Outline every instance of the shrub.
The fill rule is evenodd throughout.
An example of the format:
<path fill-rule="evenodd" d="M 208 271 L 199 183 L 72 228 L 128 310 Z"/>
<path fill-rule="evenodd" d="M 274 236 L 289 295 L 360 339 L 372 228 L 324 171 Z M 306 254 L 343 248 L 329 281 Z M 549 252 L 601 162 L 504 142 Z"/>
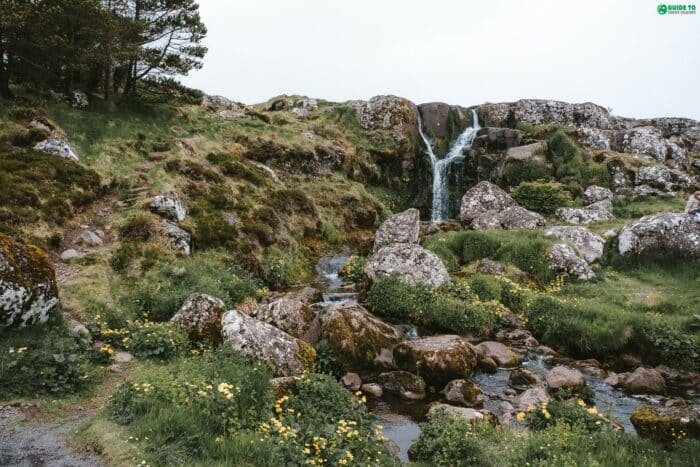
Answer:
<path fill-rule="evenodd" d="M 5 399 L 12 396 L 35 396 L 45 394 L 62 395 L 76 392 L 86 388 L 94 382 L 95 377 L 92 366 L 89 362 L 90 353 L 87 343 L 70 332 L 61 318 L 52 318 L 46 325 L 30 327 L 23 329 L 3 329 L 3 337 L 0 341 L 0 391 Z"/>
<path fill-rule="evenodd" d="M 517 267 L 521 270 L 535 277 L 545 284 L 549 282 L 555 277 L 549 268 L 547 260 L 547 252 L 551 244 L 551 240 L 539 237 L 535 234 L 529 232 L 519 237 L 514 238 L 510 241 L 501 245 L 495 254 L 496 259 L 509 263 Z"/>
<path fill-rule="evenodd" d="M 561 186 L 558 184 L 542 182 L 521 182 L 515 189 L 512 195 L 513 199 L 524 208 L 546 214 L 552 214 L 557 208 L 567 205 L 568 199 L 562 192 Z"/>
<path fill-rule="evenodd" d="M 548 180 L 550 176 L 550 170 L 545 164 L 532 160 L 523 161 L 513 160 L 507 163 L 504 169 L 502 178 L 505 185 L 511 187 L 516 186 L 523 182 L 529 182 L 541 180 Z"/>
<path fill-rule="evenodd" d="M 573 401 L 565 400 L 554 400 L 543 403 L 538 407 L 529 408 L 525 416 L 525 422 L 530 429 L 538 430 L 542 430 L 558 423 L 565 423 L 571 426 L 577 425 L 589 432 L 600 431 L 603 427 L 604 421 L 599 415 L 595 407 L 586 407 L 585 402 L 579 399 L 578 403 Z"/>
<path fill-rule="evenodd" d="M 315 372 L 322 374 L 327 374 L 339 379 L 344 373 L 342 366 L 337 361 L 333 355 L 333 352 L 326 339 L 322 339 L 315 344 L 314 348 L 316 352 L 316 359 L 314 365 Z"/>
<path fill-rule="evenodd" d="M 489 233 L 477 231 L 460 231 L 443 234 L 439 234 L 428 237 L 423 244 L 425 248 L 435 253 L 445 264 L 448 270 L 454 271 L 459 269 L 460 264 L 468 263 L 474 260 L 489 257 L 493 257 L 501 243 L 497 237 Z"/>
<path fill-rule="evenodd" d="M 220 215 L 214 214 L 208 214 L 196 217 L 196 224 L 197 224 L 193 238 L 195 246 L 199 249 L 217 248 L 221 247 L 226 248 L 234 248 L 237 242 L 238 234 L 236 227 L 229 224 Z"/>
<path fill-rule="evenodd" d="M 499 280 L 492 276 L 481 274 L 477 274 L 470 280 L 470 289 L 478 296 L 480 300 L 485 301 L 495 300 L 500 301 L 501 299 L 502 286 Z"/>
<path fill-rule="evenodd" d="M 119 229 L 119 235 L 122 240 L 133 241 L 147 241 L 155 233 L 155 226 L 152 217 L 144 214 L 140 214 L 132 217 L 124 224 Z"/>
<path fill-rule="evenodd" d="M 462 244 L 463 246 L 461 251 L 463 263 L 468 263 L 474 260 L 493 257 L 496 253 L 501 245 L 497 239 L 487 234 L 484 234 L 480 232 L 464 232 Z"/>
<path fill-rule="evenodd" d="M 149 358 L 163 360 L 168 360 L 180 355 L 187 349 L 189 342 L 187 335 L 183 329 L 177 325 L 170 323 L 164 323 L 138 322 L 130 327 L 129 347 L 137 358 Z"/>
<path fill-rule="evenodd" d="M 691 335 L 669 327 L 658 319 L 651 318 L 646 315 L 634 320 L 634 346 L 649 363 L 662 364 L 693 371 L 700 371 L 700 346 Z"/>

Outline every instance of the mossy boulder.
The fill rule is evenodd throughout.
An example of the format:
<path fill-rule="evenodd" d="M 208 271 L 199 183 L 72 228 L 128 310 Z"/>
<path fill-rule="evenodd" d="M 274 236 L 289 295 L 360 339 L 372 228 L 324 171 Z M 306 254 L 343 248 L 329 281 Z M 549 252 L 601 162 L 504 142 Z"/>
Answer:
<path fill-rule="evenodd" d="M 662 443 L 670 447 L 675 443 L 685 438 L 691 438 L 700 439 L 700 412 L 683 404 L 673 406 L 665 407 L 643 405 L 636 408 L 630 419 L 639 435 Z"/>
<path fill-rule="evenodd" d="M 469 376 L 477 365 L 478 355 L 477 351 L 465 338 L 455 335 L 441 335 L 403 342 L 394 348 L 394 358 L 398 367 L 409 372 L 419 372 L 428 382 L 436 384 L 444 384 L 453 379 L 459 379 Z"/>
<path fill-rule="evenodd" d="M 191 338 L 195 340 L 205 340 L 213 342 L 221 342 L 221 316 L 226 310 L 224 302 L 220 299 L 207 294 L 195 293 L 190 295 L 177 313 L 172 317 L 170 321 L 180 326 L 186 330 Z"/>
<path fill-rule="evenodd" d="M 320 323 L 315 312 L 305 303 L 299 300 L 287 298 L 280 298 L 267 303 L 260 305 L 253 310 L 250 315 L 264 322 L 271 324 L 293 336 L 312 343 L 318 340 L 319 329 Z"/>
<path fill-rule="evenodd" d="M 410 372 L 400 370 L 382 373 L 378 375 L 378 382 L 385 391 L 406 400 L 419 400 L 425 398 L 425 383 L 422 378 Z"/>
<path fill-rule="evenodd" d="M 375 317 L 360 305 L 353 301 L 349 301 L 342 304 L 331 307 L 323 313 L 320 336 L 327 341 L 339 363 L 346 367 L 362 366 L 366 367 L 377 366 L 385 366 L 392 363 L 386 361 L 386 355 L 390 355 L 392 350 L 401 340 L 401 335 L 398 330 Z"/>
<path fill-rule="evenodd" d="M 43 323 L 47 321 L 59 302 L 58 292 L 53 267 L 47 254 L 39 247 L 29 244 L 17 242 L 5 234 L 0 233 L 0 328 L 12 326 L 22 327 Z"/>

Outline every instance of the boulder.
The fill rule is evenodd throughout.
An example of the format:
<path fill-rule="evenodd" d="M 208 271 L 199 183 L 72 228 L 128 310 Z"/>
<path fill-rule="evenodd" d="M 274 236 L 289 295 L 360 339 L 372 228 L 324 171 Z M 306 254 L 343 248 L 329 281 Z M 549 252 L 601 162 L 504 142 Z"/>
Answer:
<path fill-rule="evenodd" d="M 487 152 L 491 152 L 507 150 L 507 158 L 511 149 L 524 148 L 524 146 L 520 146 L 522 133 L 518 129 L 504 128 L 498 128 L 488 127 L 480 130 L 479 135 L 472 144 L 472 148 L 478 150 L 483 148 Z"/>
<path fill-rule="evenodd" d="M 171 192 L 155 196 L 149 206 L 151 211 L 173 222 L 179 222 L 185 219 L 186 215 L 184 206 L 176 192 Z"/>
<path fill-rule="evenodd" d="M 558 208 L 555 212 L 556 217 L 570 224 L 587 224 L 596 221 L 600 221 L 614 219 L 612 203 L 608 200 L 603 200 L 591 204 L 582 208 Z"/>
<path fill-rule="evenodd" d="M 550 400 L 549 396 L 543 387 L 536 386 L 536 387 L 529 388 L 516 397 L 514 403 L 515 409 L 518 411 L 525 411 L 531 407 L 536 408 L 541 404 Z"/>
<path fill-rule="evenodd" d="M 697 179 L 680 170 L 667 167 L 663 165 L 656 165 L 639 168 L 635 174 L 635 186 L 647 185 L 656 189 L 671 193 L 680 190 L 689 188 L 697 183 Z"/>
<path fill-rule="evenodd" d="M 587 203 L 592 204 L 600 201 L 607 200 L 612 202 L 613 198 L 613 194 L 610 189 L 594 185 L 591 185 L 585 189 L 584 194 Z"/>
<path fill-rule="evenodd" d="M 118 363 L 128 363 L 134 360 L 134 355 L 129 352 L 123 351 L 119 351 L 114 354 L 114 361 Z"/>
<path fill-rule="evenodd" d="M 400 147 L 407 147 L 410 142 L 411 135 L 415 135 L 417 131 L 418 113 L 417 107 L 410 100 L 390 95 L 376 96 L 367 101 L 348 101 L 346 104 L 356 109 L 361 128 L 368 130 L 385 129 L 391 130 L 392 136 Z"/>
<path fill-rule="evenodd" d="M 11 326 L 23 327 L 30 325 L 45 323 L 59 302 L 58 291 L 52 264 L 47 254 L 36 246 L 30 244 L 17 242 L 7 235 L 0 233 L 0 328 Z"/>
<path fill-rule="evenodd" d="M 56 155 L 63 158 L 71 160 L 75 162 L 79 162 L 79 158 L 77 154 L 70 144 L 66 139 L 59 137 L 51 137 L 35 144 L 33 149 L 40 151 Z"/>
<path fill-rule="evenodd" d="M 548 372 L 545 378 L 550 391 L 560 389 L 572 389 L 574 390 L 582 388 L 585 384 L 585 380 L 583 375 L 579 370 L 560 365 L 553 368 Z"/>
<path fill-rule="evenodd" d="M 425 383 L 422 378 L 406 371 L 395 371 L 380 373 L 378 376 L 378 382 L 385 391 L 406 400 L 419 400 L 425 398 Z"/>
<path fill-rule="evenodd" d="M 476 347 L 477 352 L 485 356 L 493 359 L 499 367 L 514 367 L 519 365 L 521 360 L 518 355 L 502 343 L 493 341 L 487 341 L 479 343 Z"/>
<path fill-rule="evenodd" d="M 536 374 L 530 370 L 523 368 L 517 368 L 510 372 L 509 379 L 509 384 L 516 387 L 539 386 L 542 384 L 541 378 Z"/>
<path fill-rule="evenodd" d="M 482 274 L 493 275 L 501 275 L 505 273 L 505 266 L 498 262 L 487 258 L 479 260 L 479 263 L 477 267 L 477 272 Z"/>
<path fill-rule="evenodd" d="M 362 384 L 362 380 L 358 374 L 353 372 L 347 372 L 340 380 L 341 384 L 346 388 L 352 391 L 356 391 L 359 390 Z"/>
<path fill-rule="evenodd" d="M 394 243 L 407 244 L 418 244 L 420 232 L 420 213 L 418 209 L 412 208 L 391 216 L 382 223 L 375 235 L 374 252 L 376 252 L 383 247 Z"/>
<path fill-rule="evenodd" d="M 533 158 L 536 151 L 541 150 L 545 146 L 544 142 L 539 141 L 531 144 L 520 146 L 513 147 L 509 147 L 506 152 L 506 160 L 512 160 L 525 161 L 529 160 Z"/>
<path fill-rule="evenodd" d="M 610 149 L 610 145 L 609 132 L 603 131 L 595 128 L 581 127 L 577 129 L 578 144 L 596 150 L 605 150 Z"/>
<path fill-rule="evenodd" d="M 68 249 L 64 251 L 63 251 L 60 256 L 62 261 L 65 263 L 70 263 L 71 261 L 79 259 L 84 257 L 85 253 L 80 252 L 74 249 Z"/>
<path fill-rule="evenodd" d="M 618 249 L 621 254 L 672 256 L 691 258 L 700 258 L 700 224 L 695 216 L 689 214 L 667 213 L 660 213 L 642 217 L 638 220 L 624 226 L 618 238 Z"/>
<path fill-rule="evenodd" d="M 318 340 L 320 325 L 320 321 L 314 311 L 306 304 L 298 300 L 287 298 L 280 298 L 264 304 L 261 304 L 250 313 L 250 316 L 279 328 L 292 336 L 312 343 Z"/>
<path fill-rule="evenodd" d="M 689 214 L 694 211 L 700 210 L 700 191 L 696 191 L 690 195 L 686 204 L 685 210 L 684 212 Z"/>
<path fill-rule="evenodd" d="M 615 132 L 611 140 L 611 148 L 618 152 L 649 155 L 660 162 L 664 162 L 666 158 L 666 146 L 664 138 L 660 131 L 650 126 L 644 127 L 636 127 Z"/>
<path fill-rule="evenodd" d="M 473 408 L 465 407 L 459 407 L 442 403 L 432 403 L 429 409 L 427 416 L 429 418 L 441 415 L 449 417 L 453 417 L 462 419 L 470 423 L 476 423 L 486 421 L 494 422 L 496 418 L 492 413 L 485 410 L 477 410 Z"/>
<path fill-rule="evenodd" d="M 381 385 L 377 383 L 368 383 L 366 384 L 362 384 L 360 388 L 362 392 L 371 396 L 375 398 L 381 398 L 383 395 L 383 389 Z"/>
<path fill-rule="evenodd" d="M 223 341 L 247 359 L 264 361 L 276 376 L 293 376 L 311 368 L 315 360 L 315 350 L 307 343 L 293 337 L 281 330 L 271 325 L 242 314 L 235 310 L 230 310 L 224 314 L 221 320 Z"/>
<path fill-rule="evenodd" d="M 664 394 L 666 389 L 665 379 L 657 369 L 640 367 L 627 375 L 622 382 L 623 389 L 628 393 L 633 394 Z"/>
<path fill-rule="evenodd" d="M 98 246 L 102 244 L 102 238 L 96 233 L 92 231 L 86 230 L 81 233 L 80 238 L 80 242 L 84 245 L 92 247 L 94 246 Z"/>
<path fill-rule="evenodd" d="M 444 265 L 438 256 L 418 245 L 406 244 L 394 244 L 380 248 L 363 269 L 370 280 L 375 281 L 381 278 L 395 274 L 408 283 L 423 283 L 437 289 L 443 284 L 449 282 L 449 275 Z"/>
<path fill-rule="evenodd" d="M 399 331 L 375 317 L 353 300 L 327 308 L 321 317 L 320 337 L 326 340 L 339 362 L 346 367 L 363 366 L 391 366 L 392 362 L 383 358 L 385 354 L 391 355 L 391 351 L 395 345 L 401 341 L 401 335 Z"/>
<path fill-rule="evenodd" d="M 451 404 L 460 405 L 467 407 L 482 407 L 484 399 L 482 390 L 477 385 L 470 381 L 465 379 L 457 379 L 449 382 L 445 387 L 443 391 L 446 400 Z"/>
<path fill-rule="evenodd" d="M 507 230 L 516 229 L 533 229 L 545 226 L 545 220 L 541 215 L 537 213 L 518 206 L 512 206 L 500 211 L 483 213 L 471 221 L 471 227 L 476 230 L 480 230 L 503 229 Z"/>
<path fill-rule="evenodd" d="M 163 220 L 168 240 L 168 244 L 169 248 L 176 251 L 180 251 L 186 255 L 191 254 L 191 235 L 186 231 L 178 226 L 174 223 L 168 220 Z"/>
<path fill-rule="evenodd" d="M 201 293 L 192 293 L 185 301 L 181 308 L 173 316 L 170 321 L 184 328 L 193 339 L 198 340 L 204 338 L 218 343 L 221 339 L 221 317 L 226 310 L 225 303 L 219 298 L 209 295 Z"/>
<path fill-rule="evenodd" d="M 591 280 L 595 275 L 586 261 L 578 256 L 574 250 L 569 245 L 561 243 L 557 243 L 552 246 L 547 258 L 549 269 L 557 274 L 564 274 L 579 280 Z"/>
<path fill-rule="evenodd" d="M 77 109 L 83 109 L 87 108 L 89 104 L 89 100 L 87 94 L 83 92 L 78 90 L 73 90 L 71 98 L 71 106 Z"/>
<path fill-rule="evenodd" d="M 517 203 L 502 189 L 494 184 L 487 181 L 482 181 L 467 191 L 462 198 L 460 210 L 460 217 L 461 221 L 468 224 L 480 216 L 486 213 L 494 213 L 499 212 L 511 207 L 517 206 Z"/>
<path fill-rule="evenodd" d="M 581 257 L 588 263 L 590 263 L 602 257 L 605 244 L 604 238 L 588 229 L 584 227 L 560 226 L 556 226 L 550 228 L 545 231 L 545 236 L 550 236 L 570 244 L 574 246 Z"/>
<path fill-rule="evenodd" d="M 298 99 L 294 102 L 291 110 L 297 117 L 302 118 L 307 118 L 310 111 L 318 110 L 318 103 L 316 99 L 305 97 Z"/>
<path fill-rule="evenodd" d="M 612 118 L 605 108 L 592 103 L 581 103 L 573 104 L 559 101 L 538 99 L 524 99 L 514 102 L 508 103 L 486 104 L 479 106 L 478 111 L 484 122 L 484 126 L 510 126 L 523 122 L 538 125 L 549 123 L 558 123 L 571 126 L 578 126 L 601 129 L 612 129 Z"/>
<path fill-rule="evenodd" d="M 662 406 L 651 406 L 645 405 L 637 407 L 631 415 L 630 420 L 639 435 L 660 442 L 669 447 L 678 442 L 679 435 L 682 431 L 689 438 L 700 439 L 700 412 L 697 408 L 689 407 L 683 404 L 666 407 Z"/>
<path fill-rule="evenodd" d="M 477 351 L 465 338 L 455 335 L 439 335 L 402 342 L 394 348 L 393 353 L 396 364 L 400 368 L 412 372 L 418 372 L 429 382 L 436 384 L 444 384 L 453 379 L 463 378 L 470 375 L 473 370 L 477 365 Z"/>

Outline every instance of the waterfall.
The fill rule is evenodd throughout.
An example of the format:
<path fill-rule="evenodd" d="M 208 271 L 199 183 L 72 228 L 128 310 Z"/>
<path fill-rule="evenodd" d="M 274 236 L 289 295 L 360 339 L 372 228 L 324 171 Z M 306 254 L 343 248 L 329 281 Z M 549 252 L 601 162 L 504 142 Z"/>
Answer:
<path fill-rule="evenodd" d="M 447 154 L 443 159 L 438 159 L 434 153 L 432 147 L 432 143 L 423 132 L 422 123 L 419 112 L 418 123 L 419 133 L 426 147 L 426 151 L 429 156 L 430 160 L 433 177 L 432 190 L 432 202 L 431 219 L 433 222 L 445 220 L 448 216 L 449 204 L 449 198 L 447 178 L 447 171 L 450 163 L 463 157 L 463 151 L 470 148 L 480 127 L 478 121 L 478 116 L 476 110 L 471 110 L 473 122 L 472 127 L 466 128 L 456 139 L 451 145 Z"/>

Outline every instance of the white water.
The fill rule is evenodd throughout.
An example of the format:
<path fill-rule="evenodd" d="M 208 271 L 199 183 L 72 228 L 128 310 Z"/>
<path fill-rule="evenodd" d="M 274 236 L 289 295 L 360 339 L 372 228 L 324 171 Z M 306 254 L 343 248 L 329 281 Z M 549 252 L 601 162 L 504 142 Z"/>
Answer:
<path fill-rule="evenodd" d="M 432 147 L 432 143 L 423 132 L 420 114 L 418 123 L 419 133 L 426 147 L 426 151 L 429 156 L 430 160 L 433 177 L 432 190 L 432 202 L 431 219 L 433 222 L 445 220 L 449 214 L 449 196 L 447 182 L 447 173 L 449 165 L 455 160 L 463 158 L 463 151 L 470 148 L 480 128 L 478 121 L 478 116 L 476 110 L 472 110 L 473 125 L 462 132 L 452 144 L 446 156 L 442 159 L 438 159 L 434 153 Z"/>

